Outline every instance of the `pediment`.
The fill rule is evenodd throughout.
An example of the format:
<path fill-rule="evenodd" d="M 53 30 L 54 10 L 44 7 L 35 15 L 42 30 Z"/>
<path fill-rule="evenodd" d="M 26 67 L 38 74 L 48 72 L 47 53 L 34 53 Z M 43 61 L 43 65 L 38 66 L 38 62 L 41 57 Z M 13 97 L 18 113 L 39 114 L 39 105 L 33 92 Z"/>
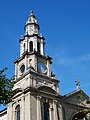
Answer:
<path fill-rule="evenodd" d="M 79 89 L 80 90 L 77 90 L 65 95 L 63 99 L 64 102 L 71 103 L 72 104 L 85 106 L 86 104 L 86 102 L 89 98 L 83 91 Z"/>
<path fill-rule="evenodd" d="M 39 88 L 38 86 L 38 90 L 48 94 L 57 95 L 59 94 L 54 90 L 51 88 L 47 86 L 40 86 Z"/>

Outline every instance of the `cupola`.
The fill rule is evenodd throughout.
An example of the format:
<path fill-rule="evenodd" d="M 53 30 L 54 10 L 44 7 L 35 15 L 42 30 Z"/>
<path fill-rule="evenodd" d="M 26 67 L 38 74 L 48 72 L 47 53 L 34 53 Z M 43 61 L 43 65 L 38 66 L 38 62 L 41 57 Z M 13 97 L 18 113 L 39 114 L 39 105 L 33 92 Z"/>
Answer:
<path fill-rule="evenodd" d="M 38 34 L 39 29 L 40 29 L 35 15 L 34 14 L 32 10 L 31 10 L 27 20 L 26 23 L 25 28 L 25 32 L 29 34 L 29 35 Z"/>

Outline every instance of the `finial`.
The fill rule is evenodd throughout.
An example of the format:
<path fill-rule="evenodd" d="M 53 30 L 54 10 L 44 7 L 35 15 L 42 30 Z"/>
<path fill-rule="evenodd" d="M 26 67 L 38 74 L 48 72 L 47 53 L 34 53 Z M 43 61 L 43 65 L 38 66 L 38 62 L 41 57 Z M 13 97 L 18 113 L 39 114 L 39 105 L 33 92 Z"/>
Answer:
<path fill-rule="evenodd" d="M 30 10 L 30 15 L 33 15 L 33 10 Z"/>
<path fill-rule="evenodd" d="M 23 35 L 22 36 L 21 34 L 20 39 L 23 39 Z"/>
<path fill-rule="evenodd" d="M 40 33 L 40 36 L 43 37 L 43 35 L 44 34 Z"/>
<path fill-rule="evenodd" d="M 75 83 L 77 87 L 77 89 L 80 89 L 80 82 L 77 80 L 75 80 Z"/>

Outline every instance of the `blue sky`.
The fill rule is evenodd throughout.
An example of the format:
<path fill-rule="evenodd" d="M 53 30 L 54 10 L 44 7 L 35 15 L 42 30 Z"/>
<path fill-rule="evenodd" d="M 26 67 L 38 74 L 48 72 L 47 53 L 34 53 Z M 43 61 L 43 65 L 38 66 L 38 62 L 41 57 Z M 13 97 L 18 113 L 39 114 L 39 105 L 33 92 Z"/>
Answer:
<path fill-rule="evenodd" d="M 14 75 L 14 69 L 13 62 L 16 57 L 19 56 L 19 39 L 22 34 L 24 34 L 24 26 L 30 11 L 32 9 L 37 17 L 39 25 L 40 25 L 40 32 L 42 32 L 45 38 L 46 44 L 46 55 L 49 54 L 53 59 L 53 63 L 51 68 L 54 72 L 56 74 L 56 78 L 60 80 L 60 91 L 61 95 L 65 94 L 72 91 L 76 89 L 75 82 L 73 82 L 77 79 L 79 79 L 81 85 L 81 89 L 85 91 L 85 93 L 89 95 L 90 97 L 90 0 L 43 0 L 25 0 L 19 1 L 21 0 L 16 0 L 14 1 L 10 0 L 8 1 L 4 0 L 0 2 L 0 52 L 1 50 L 0 59 L 0 70 L 4 67 L 8 67 L 9 69 L 6 73 L 9 78 Z"/>

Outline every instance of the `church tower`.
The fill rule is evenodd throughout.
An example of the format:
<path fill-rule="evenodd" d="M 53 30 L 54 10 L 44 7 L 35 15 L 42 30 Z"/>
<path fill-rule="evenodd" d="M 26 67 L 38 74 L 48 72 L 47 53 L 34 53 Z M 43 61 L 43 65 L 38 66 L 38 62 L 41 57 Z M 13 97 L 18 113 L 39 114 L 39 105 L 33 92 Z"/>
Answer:
<path fill-rule="evenodd" d="M 15 95 L 13 96 L 13 100 L 12 102 L 8 104 L 7 115 L 7 120 L 55 120 L 59 119 L 59 112 L 61 115 L 60 108 L 61 110 L 60 106 L 58 107 L 56 107 L 60 104 L 58 104 L 59 94 L 59 81 L 55 79 L 55 75 L 53 73 L 50 69 L 50 67 L 52 63 L 52 58 L 49 56 L 47 56 L 46 57 L 44 47 L 45 49 L 45 39 L 41 33 L 39 33 L 40 27 L 34 14 L 33 11 L 30 11 L 30 15 L 29 15 L 24 28 L 25 30 L 25 34 L 21 36 L 19 41 L 20 45 L 20 57 L 18 58 L 14 61 L 15 67 L 15 74 L 13 91 L 15 91 Z"/>
<path fill-rule="evenodd" d="M 30 69 L 33 69 L 35 73 L 36 72 L 40 73 L 49 77 L 51 77 L 52 72 L 51 74 L 50 69 L 50 64 L 52 63 L 51 60 L 52 58 L 48 56 L 45 56 L 44 52 L 44 48 L 45 42 L 44 43 L 45 38 L 43 37 L 42 32 L 39 36 L 39 30 L 40 28 L 37 22 L 37 20 L 33 13 L 33 11 L 31 11 L 29 17 L 28 15 L 28 19 L 24 28 L 25 30 L 25 35 L 21 36 L 19 43 L 20 41 L 20 58 L 16 59 L 14 63 L 15 63 L 15 80 L 19 78 L 23 75 L 27 73 Z"/>

